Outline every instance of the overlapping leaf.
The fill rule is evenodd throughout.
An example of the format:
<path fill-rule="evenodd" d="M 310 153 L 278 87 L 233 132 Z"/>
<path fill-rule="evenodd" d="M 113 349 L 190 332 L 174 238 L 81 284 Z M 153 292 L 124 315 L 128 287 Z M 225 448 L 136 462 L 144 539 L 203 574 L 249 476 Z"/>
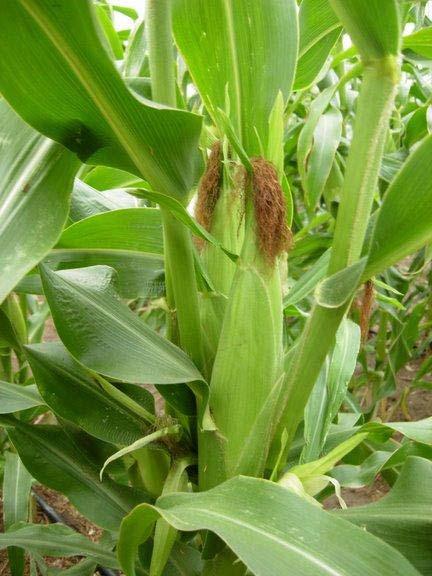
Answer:
<path fill-rule="evenodd" d="M 62 341 L 74 357 L 85 366 L 106 376 L 132 383 L 149 383 L 162 384 L 188 382 L 202 379 L 200 373 L 185 353 L 150 328 L 119 299 L 113 287 L 114 271 L 106 266 L 96 266 L 90 268 L 57 272 L 52 272 L 45 268 L 42 273 L 45 294 L 48 300 L 56 327 Z"/>
<path fill-rule="evenodd" d="M 104 528 L 111 530 L 117 530 L 124 515 L 141 502 L 149 500 L 145 492 L 118 484 L 106 476 L 102 483 L 99 478 L 99 470 L 96 464 L 90 461 L 86 453 L 78 447 L 59 426 L 28 425 L 9 416 L 0 416 L 0 423 L 8 428 L 8 434 L 26 469 L 41 483 L 66 495 L 72 503 L 79 510 L 91 521 Z"/>
<path fill-rule="evenodd" d="M 45 343 L 27 347 L 26 351 L 39 391 L 47 404 L 55 413 L 63 418 L 72 422 L 87 432 L 107 442 L 126 445 L 138 439 L 145 433 L 147 423 L 135 413 L 121 404 L 100 388 L 96 382 L 87 371 L 82 368 L 70 355 L 61 343 Z"/>
<path fill-rule="evenodd" d="M 420 575 L 403 556 L 383 542 L 364 531 L 334 517 L 282 487 L 265 480 L 242 477 L 238 477 L 202 494 L 178 494 L 161 497 L 155 507 L 144 505 L 137 507 L 122 523 L 118 552 L 119 560 L 127 576 L 135 575 L 134 561 L 138 546 L 149 537 L 153 524 L 160 516 L 179 530 L 191 531 L 202 529 L 212 530 L 222 538 L 256 576 L 272 576 L 286 573 L 287 565 L 291 573 L 306 576 L 330 575 L 335 576 L 394 576 Z"/>
<path fill-rule="evenodd" d="M 410 457 L 407 462 L 396 484 L 389 494 L 377 502 L 339 512 L 338 515 L 358 525 L 387 542 L 406 556 L 419 571 L 426 576 L 432 575 L 432 548 L 430 544 L 432 537 L 432 463 L 424 458 Z"/>
<path fill-rule="evenodd" d="M 137 98 L 127 88 L 99 40 L 92 4 L 89 0 L 19 0 L 15 2 L 2 2 L 0 8 L 0 48 L 2 55 L 0 66 L 0 89 L 4 96 L 24 119 L 38 130 L 76 152 L 83 161 L 117 167 L 145 177 L 156 190 L 183 198 L 195 180 L 197 164 L 196 148 L 202 122 L 198 116 L 184 111 L 162 108 Z"/>
<path fill-rule="evenodd" d="M 175 39 L 204 102 L 214 121 L 219 124 L 218 108 L 228 114 L 238 138 L 249 156 L 261 154 L 262 148 L 267 146 L 269 116 L 279 92 L 287 99 L 294 79 L 298 40 L 296 3 L 292 0 L 185 0 L 176 0 L 173 4 L 173 19 Z"/>
<path fill-rule="evenodd" d="M 0 101 L 0 288 L 0 303 L 22 277 L 37 264 L 57 241 L 67 217 L 69 197 L 78 163 L 74 155 L 59 145 L 39 135 L 21 120 L 9 107 L 5 101 Z"/>

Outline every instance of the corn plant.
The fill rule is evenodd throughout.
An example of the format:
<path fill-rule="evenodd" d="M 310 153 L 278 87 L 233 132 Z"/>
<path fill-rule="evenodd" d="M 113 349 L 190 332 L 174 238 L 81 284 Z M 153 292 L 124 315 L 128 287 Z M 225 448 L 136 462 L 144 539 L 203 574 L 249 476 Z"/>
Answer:
<path fill-rule="evenodd" d="M 430 308 L 429 299 L 406 293 L 416 314 L 405 332 L 392 325 L 389 365 L 386 373 L 388 305 L 401 306 L 394 274 L 399 262 L 413 255 L 412 270 L 427 265 L 432 232 L 432 140 L 427 127 L 428 103 L 420 57 L 429 58 L 431 34 L 422 4 L 387 0 L 191 0 L 147 0 L 146 15 L 126 34 L 115 31 L 110 4 L 85 0 L 5 0 L 0 3 L 0 179 L 0 279 L 1 417 L 6 452 L 4 480 L 5 530 L 0 545 L 8 550 L 12 575 L 23 574 L 26 552 L 34 573 L 48 573 L 43 556 L 83 555 L 77 574 L 93 574 L 97 564 L 135 575 L 403 575 L 432 574 L 431 530 L 432 419 L 413 422 L 381 421 L 377 402 L 386 396 L 395 366 L 404 366 Z M 27 508 L 33 479 L 66 495 L 75 508 L 106 532 L 97 545 L 63 525 L 35 525 Z M 380 472 L 392 490 L 379 502 L 346 509 L 339 487 L 368 485 Z M 369 410 L 362 410 L 355 393 L 357 356 L 365 372 L 386 374 Z M 367 363 L 367 335 L 375 323 L 371 304 L 373 286 L 381 293 L 376 367 Z M 402 72 L 416 78 L 415 101 L 403 96 Z M 59 340 L 42 343 L 43 325 L 51 317 Z M 326 511 L 322 503 L 335 490 L 343 509 Z M 414 22 L 416 31 L 402 38 L 405 23 Z M 353 46 L 344 50 L 341 39 L 350 37 Z M 418 379 L 424 378 L 430 363 L 426 360 Z"/>

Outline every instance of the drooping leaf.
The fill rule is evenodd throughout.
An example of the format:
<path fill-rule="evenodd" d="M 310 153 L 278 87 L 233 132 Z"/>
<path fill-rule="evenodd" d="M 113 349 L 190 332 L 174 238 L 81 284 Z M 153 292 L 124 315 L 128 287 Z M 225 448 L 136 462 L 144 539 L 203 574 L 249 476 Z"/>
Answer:
<path fill-rule="evenodd" d="M 57 248 L 78 249 L 102 249 L 119 250 L 159 254 L 163 254 L 163 241 L 161 215 L 160 210 L 153 208 L 125 208 L 127 209 L 114 210 L 91 216 L 73 224 L 64 230 L 57 244 Z"/>
<path fill-rule="evenodd" d="M 284 299 L 284 306 L 285 308 L 296 304 L 313 292 L 313 291 L 317 285 L 326 275 L 331 254 L 331 250 L 327 250 L 315 263 L 308 271 L 304 273 L 292 287 Z"/>
<path fill-rule="evenodd" d="M 392 432 L 395 431 L 400 433 L 408 438 L 417 442 L 421 442 L 427 444 L 432 444 L 432 416 L 427 418 L 415 421 L 407 422 L 387 422 L 383 423 L 377 422 L 370 422 L 365 424 L 362 428 L 362 430 L 369 431 L 375 431 L 380 432 L 381 430 L 385 431 L 386 429 Z"/>
<path fill-rule="evenodd" d="M 201 118 L 185 111 L 162 108 L 134 96 L 120 77 L 99 39 L 92 3 L 88 0 L 42 0 L 21 0 L 3 3 L 0 7 L 0 48 L 2 55 L 0 66 L 0 89 L 3 95 L 26 121 L 38 130 L 68 147 L 87 163 L 113 166 L 145 177 L 155 189 L 182 198 L 187 194 L 196 177 L 197 160 L 196 148 L 201 126 Z"/>
<path fill-rule="evenodd" d="M 400 476 L 390 493 L 378 501 L 361 507 L 355 507 L 342 511 L 338 511 L 337 515 L 358 525 L 363 529 L 377 536 L 388 543 L 403 554 L 421 574 L 428 576 L 432 575 L 432 548 L 430 544 L 432 537 L 432 463 L 424 458 L 409 457 Z"/>
<path fill-rule="evenodd" d="M 39 135 L 21 120 L 9 107 L 5 101 L 0 101 L 0 291 L 0 304 L 23 276 L 33 268 L 47 253 L 59 237 L 67 217 L 69 197 L 78 163 L 74 155 L 59 145 Z"/>
<path fill-rule="evenodd" d="M 161 517 L 178 529 L 188 531 L 208 529 L 220 536 L 256 576 L 272 576 L 286 573 L 287 565 L 292 573 L 304 576 L 331 575 L 369 576 L 415 575 L 419 574 L 403 556 L 383 542 L 322 510 L 282 487 L 265 480 L 243 477 L 238 477 L 202 494 L 178 494 L 161 497 L 155 507 L 144 505 L 138 506 L 122 523 L 118 548 L 119 561 L 127 576 L 135 575 L 134 560 L 138 545 L 149 537 L 153 523 Z"/>
<path fill-rule="evenodd" d="M 343 486 L 353 488 L 360 488 L 367 485 L 371 485 L 377 476 L 381 471 L 396 467 L 404 464 L 408 457 L 413 456 L 418 456 L 432 460 L 432 445 L 428 445 L 416 442 L 404 442 L 398 449 L 392 452 L 390 451 L 378 450 L 373 452 L 358 465 L 344 463 L 337 466 L 332 470 L 331 475 Z"/>
<path fill-rule="evenodd" d="M 146 430 L 148 424 L 142 418 L 120 403 L 103 390 L 85 369 L 73 359 L 61 343 L 54 342 L 33 345 L 26 348 L 26 353 L 40 393 L 44 400 L 54 413 L 72 422 L 90 434 L 102 440 L 116 444 L 126 445 L 142 437 Z"/>
<path fill-rule="evenodd" d="M 282 93 L 285 102 L 288 98 L 294 77 L 297 54 L 297 23 L 296 4 L 293 0 L 193 0 L 176 0 L 173 4 L 173 26 L 175 39 L 204 102 L 215 123 L 219 124 L 218 108 L 229 114 L 237 136 L 249 156 L 261 154 L 261 145 L 266 146 L 268 137 L 268 120 L 278 93 Z M 229 99 L 229 110 L 226 106 Z"/>
<path fill-rule="evenodd" d="M 117 288 L 121 297 L 131 299 L 139 297 L 146 298 L 150 296 L 160 296 L 165 292 L 164 271 L 164 259 L 159 255 L 127 250 L 103 249 L 53 249 L 43 261 L 44 265 L 53 270 L 64 270 L 102 265 L 112 267 L 117 273 Z M 16 287 L 16 291 L 34 294 L 44 294 L 39 274 L 33 273 L 25 277 Z"/>
<path fill-rule="evenodd" d="M 71 205 L 69 215 L 70 221 L 75 222 L 106 211 L 123 209 L 137 206 L 137 201 L 127 193 L 123 193 L 120 198 L 119 194 L 114 198 L 109 194 L 102 193 L 84 182 L 76 178 L 74 184 L 71 200 Z"/>
<path fill-rule="evenodd" d="M 401 260 L 432 240 L 432 164 L 430 160 L 432 152 L 432 136 L 428 136 L 409 157 L 387 191 L 377 217 L 375 226 L 370 243 L 370 250 L 367 264 L 363 277 L 368 278 Z"/>
<path fill-rule="evenodd" d="M 106 476 L 101 483 L 98 468 L 88 457 L 86 453 L 80 449 L 60 427 L 56 426 L 28 425 L 9 416 L 0 416 L 0 423 L 7 427 L 9 436 L 27 470 L 41 483 L 66 495 L 73 505 L 91 521 L 107 530 L 117 530 L 122 519 L 132 508 L 141 502 L 149 500 L 147 494 L 143 491 L 118 484 Z"/>
<path fill-rule="evenodd" d="M 98 543 L 93 542 L 68 526 L 60 524 L 42 525 L 44 524 L 23 524 L 12 531 L 4 534 L 0 534 L 0 548 L 2 549 L 11 545 L 18 546 L 29 552 L 35 552 L 44 556 L 62 557 L 79 556 L 84 556 L 92 559 L 105 566 L 113 568 L 118 568 L 118 563 L 114 553 L 109 549 Z"/>
<path fill-rule="evenodd" d="M 111 462 L 112 462 L 136 451 L 166 436 L 175 435 L 179 433 L 181 429 L 178 425 L 160 429 L 139 439 L 132 444 L 112 454 L 104 463 L 99 474 L 101 479 L 106 468 Z"/>
<path fill-rule="evenodd" d="M 91 268 L 53 272 L 44 267 L 42 274 L 44 288 L 58 333 L 69 352 L 83 365 L 106 376 L 132 383 L 152 383 L 159 384 L 178 383 L 202 380 L 200 373 L 185 353 L 150 328 L 119 299 L 112 284 L 114 279 L 113 270 L 104 266 L 96 266 Z"/>

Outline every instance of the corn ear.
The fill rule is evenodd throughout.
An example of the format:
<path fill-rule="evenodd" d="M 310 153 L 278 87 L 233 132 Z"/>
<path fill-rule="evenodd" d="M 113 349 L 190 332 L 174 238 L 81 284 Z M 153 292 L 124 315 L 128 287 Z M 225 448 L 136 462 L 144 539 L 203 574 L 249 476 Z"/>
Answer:
<path fill-rule="evenodd" d="M 221 243 L 227 249 L 234 253 L 239 253 L 243 237 L 243 230 L 242 221 L 243 217 L 241 181 L 243 172 L 238 167 L 233 169 L 230 162 L 224 162 L 223 158 L 228 156 L 227 150 L 223 151 L 218 141 L 213 147 L 209 158 L 207 171 L 201 182 L 196 211 L 197 218 Z M 203 336 L 207 365 L 211 370 L 216 351 L 229 294 L 235 270 L 235 265 L 220 248 L 205 242 L 201 248 L 201 259 L 203 266 L 212 282 L 213 292 L 203 292 L 201 304 L 201 316 L 203 328 Z"/>
<path fill-rule="evenodd" d="M 249 436 L 281 372 L 282 346 L 282 297 L 278 255 L 284 247 L 286 235 L 284 201 L 274 168 L 266 161 L 258 159 L 253 162 L 254 168 L 253 182 L 248 185 L 245 214 L 245 237 L 241 253 L 236 267 L 213 368 L 210 390 L 210 407 L 224 445 L 224 461 L 226 478 L 245 471 L 237 467 L 245 441 Z M 245 469 L 249 467 L 244 460 Z"/>

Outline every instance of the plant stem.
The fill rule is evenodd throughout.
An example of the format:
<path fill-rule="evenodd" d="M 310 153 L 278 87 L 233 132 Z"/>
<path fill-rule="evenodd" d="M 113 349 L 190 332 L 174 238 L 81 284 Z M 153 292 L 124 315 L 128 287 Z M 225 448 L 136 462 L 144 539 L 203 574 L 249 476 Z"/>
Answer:
<path fill-rule="evenodd" d="M 347 164 L 341 202 L 338 215 L 328 276 L 356 262 L 360 258 L 377 182 L 391 112 L 398 79 L 399 65 L 395 57 L 390 56 L 377 60 L 365 63 L 364 79 L 359 99 L 353 140 Z M 283 413 L 281 417 L 276 435 L 276 443 L 280 438 L 283 430 L 287 429 L 288 439 L 285 454 L 300 422 L 308 399 L 325 358 L 333 343 L 339 325 L 350 305 L 350 300 L 338 308 L 327 308 L 315 304 L 298 344 L 295 356 L 289 367 L 281 403 Z M 279 451 L 274 445 L 273 450 Z"/>
<path fill-rule="evenodd" d="M 170 337 L 176 339 L 176 322 L 178 326 L 178 335 L 181 347 L 188 353 L 199 369 L 204 369 L 204 360 L 201 336 L 201 326 L 199 313 L 198 292 L 195 273 L 191 235 L 189 231 L 165 209 L 161 208 L 164 231 L 165 267 L 167 295 L 167 302 L 171 311 L 175 311 L 168 320 Z M 146 23 L 149 47 L 149 60 L 153 100 L 172 107 L 176 107 L 176 90 L 173 60 L 173 50 L 171 28 L 171 0 L 148 0 Z"/>
<path fill-rule="evenodd" d="M 198 292 L 194 266 L 192 243 L 190 232 L 165 209 L 161 209 L 163 218 L 165 248 L 165 260 L 169 278 L 168 287 L 172 288 L 172 293 L 167 292 L 167 297 L 169 308 L 175 303 L 175 316 L 178 327 L 180 342 L 181 346 L 189 355 L 200 370 L 204 370 L 204 360 L 199 309 Z"/>
<path fill-rule="evenodd" d="M 398 75 L 398 65 L 395 56 L 388 57 L 364 64 L 364 79 L 358 103 L 357 116 L 355 124 L 355 133 L 347 163 L 341 202 L 336 225 L 331 259 L 328 274 L 330 275 L 356 262 L 360 257 L 375 191 L 388 128 L 388 124 L 393 104 Z"/>
<path fill-rule="evenodd" d="M 173 60 L 173 48 L 171 28 L 171 4 L 172 0 L 147 0 L 146 26 L 149 51 L 149 62 L 153 100 L 165 105 L 175 107 L 176 105 L 176 91 Z"/>

